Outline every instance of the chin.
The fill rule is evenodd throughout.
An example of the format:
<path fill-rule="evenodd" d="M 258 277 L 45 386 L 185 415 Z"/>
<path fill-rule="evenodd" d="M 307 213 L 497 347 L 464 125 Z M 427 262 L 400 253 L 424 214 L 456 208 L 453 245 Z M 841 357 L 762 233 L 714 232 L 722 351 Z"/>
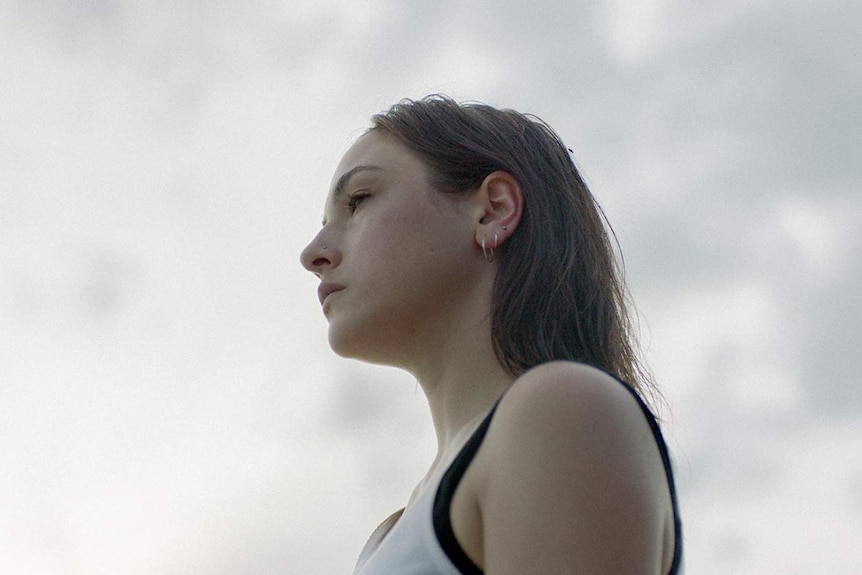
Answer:
<path fill-rule="evenodd" d="M 354 359 L 363 359 L 367 352 L 364 348 L 370 343 L 374 341 L 373 335 L 368 334 L 366 330 L 360 330 L 353 326 L 345 325 L 345 322 L 335 320 L 329 322 L 328 339 L 330 347 L 336 354 L 342 357 Z"/>
<path fill-rule="evenodd" d="M 351 330 L 346 325 L 330 322 L 328 337 L 330 348 L 338 355 L 342 357 L 380 365 L 397 365 L 392 356 L 392 346 L 386 345 L 382 330 L 365 327 L 361 329 L 353 325 Z"/>

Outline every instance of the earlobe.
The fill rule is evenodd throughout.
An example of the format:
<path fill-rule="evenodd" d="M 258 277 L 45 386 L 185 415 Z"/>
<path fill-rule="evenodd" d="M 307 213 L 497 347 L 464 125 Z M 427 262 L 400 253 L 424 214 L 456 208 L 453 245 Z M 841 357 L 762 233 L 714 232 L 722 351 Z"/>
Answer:
<path fill-rule="evenodd" d="M 486 177 L 479 189 L 483 210 L 482 216 L 477 225 L 475 239 L 478 246 L 482 247 L 483 254 L 490 263 L 494 258 L 494 250 L 503 245 L 517 227 L 520 221 L 523 210 L 524 196 L 518 181 L 510 173 L 503 171 L 495 171 Z"/>

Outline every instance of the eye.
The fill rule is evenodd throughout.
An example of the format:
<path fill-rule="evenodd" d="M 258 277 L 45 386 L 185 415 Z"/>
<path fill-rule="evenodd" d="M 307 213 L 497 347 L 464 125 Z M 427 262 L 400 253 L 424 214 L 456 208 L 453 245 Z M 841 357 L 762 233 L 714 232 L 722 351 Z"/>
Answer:
<path fill-rule="evenodd" d="M 361 190 L 353 193 L 348 196 L 346 204 L 351 214 L 354 213 L 361 203 L 369 197 L 371 197 L 369 193 L 363 190 Z"/>

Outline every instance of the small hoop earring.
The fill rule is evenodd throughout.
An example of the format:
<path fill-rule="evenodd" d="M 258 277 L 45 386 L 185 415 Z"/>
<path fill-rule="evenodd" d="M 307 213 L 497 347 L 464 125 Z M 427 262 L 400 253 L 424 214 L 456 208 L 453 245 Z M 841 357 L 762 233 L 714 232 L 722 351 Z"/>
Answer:
<path fill-rule="evenodd" d="M 482 239 L 481 245 L 484 256 L 489 263 L 494 262 L 494 251 L 497 246 L 498 242 L 498 237 L 495 232 L 495 238 L 494 247 L 490 248 L 486 248 L 484 236 Z"/>

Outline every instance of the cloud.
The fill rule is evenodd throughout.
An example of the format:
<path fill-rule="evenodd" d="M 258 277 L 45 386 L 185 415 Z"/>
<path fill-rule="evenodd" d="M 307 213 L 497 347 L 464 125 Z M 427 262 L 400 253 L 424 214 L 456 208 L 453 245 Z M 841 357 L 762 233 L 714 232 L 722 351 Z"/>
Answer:
<path fill-rule="evenodd" d="M 634 294 L 649 330 L 650 356 L 670 403 L 669 436 L 678 456 L 691 572 L 759 572 L 768 565 L 807 566 L 788 525 L 803 533 L 813 516 L 826 528 L 806 531 L 818 559 L 836 573 L 856 572 L 851 543 L 858 530 L 859 429 L 858 293 L 862 278 L 858 225 L 860 62 L 855 6 L 838 1 L 814 5 L 736 2 L 695 6 L 687 3 L 502 5 L 301 2 L 288 4 L 79 2 L 1 3 L 0 262 L 0 401 L 2 571 L 42 573 L 283 571 L 313 573 L 347 571 L 371 527 L 403 502 L 434 456 L 433 433 L 416 382 L 400 373 L 333 358 L 314 293 L 316 280 L 298 266 L 298 253 L 316 231 L 325 190 L 337 158 L 373 113 L 406 96 L 442 91 L 540 114 L 571 146 L 621 238 Z"/>

